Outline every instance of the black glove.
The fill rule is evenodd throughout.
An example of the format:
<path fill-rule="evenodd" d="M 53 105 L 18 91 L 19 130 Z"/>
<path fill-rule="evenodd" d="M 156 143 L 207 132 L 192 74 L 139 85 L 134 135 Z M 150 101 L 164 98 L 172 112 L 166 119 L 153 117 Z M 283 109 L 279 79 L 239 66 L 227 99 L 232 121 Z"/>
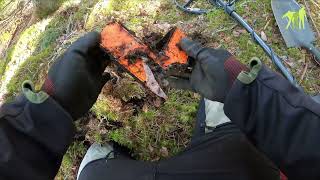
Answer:
<path fill-rule="evenodd" d="M 235 59 L 227 50 L 221 49 L 204 48 L 201 44 L 195 42 L 185 38 L 180 42 L 180 46 L 191 58 L 195 59 L 195 64 L 191 74 L 187 75 L 180 76 L 179 74 L 174 74 L 174 70 L 171 73 L 169 69 L 169 76 L 168 80 L 170 84 L 170 86 L 175 88 L 192 90 L 202 95 L 206 98 L 214 101 L 218 101 L 223 103 L 226 96 L 233 83 L 237 77 L 240 72 L 248 68 Z"/>
<path fill-rule="evenodd" d="M 105 69 L 110 60 L 109 56 L 106 56 L 104 52 L 100 48 L 100 34 L 96 32 L 91 32 L 76 41 L 51 67 L 46 80 L 41 89 L 46 92 L 62 106 L 75 120 L 84 115 L 92 107 L 106 82 L 110 79 L 110 75 L 104 72 Z"/>

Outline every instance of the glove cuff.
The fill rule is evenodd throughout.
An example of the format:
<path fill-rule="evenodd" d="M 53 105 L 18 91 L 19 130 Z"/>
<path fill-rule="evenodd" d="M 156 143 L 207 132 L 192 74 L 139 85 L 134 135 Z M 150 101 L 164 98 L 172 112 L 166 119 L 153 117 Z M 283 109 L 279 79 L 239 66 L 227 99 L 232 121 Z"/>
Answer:
<path fill-rule="evenodd" d="M 226 72 L 228 73 L 229 77 L 230 86 L 232 86 L 235 80 L 242 71 L 247 71 L 249 70 L 248 67 L 243 64 L 237 60 L 234 56 L 230 56 L 224 63 L 224 67 Z"/>
<path fill-rule="evenodd" d="M 54 95 L 54 85 L 52 81 L 49 77 L 47 77 L 41 89 L 49 95 L 52 96 Z"/>

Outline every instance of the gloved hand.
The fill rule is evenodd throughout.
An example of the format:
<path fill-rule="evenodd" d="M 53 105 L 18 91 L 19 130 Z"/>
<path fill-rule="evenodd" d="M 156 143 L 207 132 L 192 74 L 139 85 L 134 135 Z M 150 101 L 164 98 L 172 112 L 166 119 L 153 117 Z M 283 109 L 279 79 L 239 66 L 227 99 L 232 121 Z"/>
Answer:
<path fill-rule="evenodd" d="M 111 59 L 99 48 L 100 40 L 100 34 L 96 32 L 90 32 L 83 37 L 77 40 L 51 67 L 46 80 L 41 89 L 46 92 L 62 106 L 75 120 L 84 115 L 92 107 L 106 82 L 110 79 L 110 75 L 103 72 Z"/>
<path fill-rule="evenodd" d="M 180 42 L 180 46 L 191 58 L 195 59 L 195 66 L 194 66 L 191 74 L 187 75 L 180 76 L 179 74 L 169 73 L 169 78 L 168 79 L 170 86 L 175 88 L 192 90 L 204 96 L 205 98 L 223 103 L 228 92 L 240 72 L 247 70 L 247 67 L 239 62 L 227 50 L 221 49 L 204 48 L 201 44 L 197 43 L 186 38 L 185 38 Z"/>

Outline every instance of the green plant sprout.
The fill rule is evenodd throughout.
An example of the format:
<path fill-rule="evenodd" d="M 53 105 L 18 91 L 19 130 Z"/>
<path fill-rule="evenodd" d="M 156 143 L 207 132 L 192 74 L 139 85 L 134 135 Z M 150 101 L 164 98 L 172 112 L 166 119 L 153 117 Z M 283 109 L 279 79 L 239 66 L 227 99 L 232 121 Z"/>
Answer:
<path fill-rule="evenodd" d="M 289 11 L 285 14 L 284 14 L 282 18 L 286 18 L 288 19 L 288 23 L 286 27 L 286 29 L 289 29 L 290 25 L 292 29 L 296 29 L 294 28 L 298 27 L 298 29 L 304 29 L 305 27 L 305 20 L 307 17 L 306 11 L 304 7 L 302 7 L 299 11 L 295 12 L 296 11 Z"/>

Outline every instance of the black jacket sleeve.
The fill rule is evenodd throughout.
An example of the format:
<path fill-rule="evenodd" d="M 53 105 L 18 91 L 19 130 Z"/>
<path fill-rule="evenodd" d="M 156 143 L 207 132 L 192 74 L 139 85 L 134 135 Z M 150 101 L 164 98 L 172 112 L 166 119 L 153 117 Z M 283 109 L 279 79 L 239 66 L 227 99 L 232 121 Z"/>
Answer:
<path fill-rule="evenodd" d="M 238 79 L 235 83 L 226 99 L 224 109 L 227 116 L 244 132 L 257 148 L 264 152 L 290 179 L 320 179 L 320 105 L 316 103 L 313 99 L 293 86 L 286 79 L 263 66 L 258 75 L 256 80 L 249 84 L 241 83 Z"/>
<path fill-rule="evenodd" d="M 72 119 L 69 114 L 64 111 L 53 99 L 49 98 L 40 104 L 31 103 L 24 96 L 20 96 L 15 102 L 3 105 L 0 109 L 0 179 L 10 180 L 15 179 L 19 180 L 24 179 L 37 180 L 54 179 L 55 176 L 60 166 L 62 158 L 72 140 L 75 131 Z"/>

